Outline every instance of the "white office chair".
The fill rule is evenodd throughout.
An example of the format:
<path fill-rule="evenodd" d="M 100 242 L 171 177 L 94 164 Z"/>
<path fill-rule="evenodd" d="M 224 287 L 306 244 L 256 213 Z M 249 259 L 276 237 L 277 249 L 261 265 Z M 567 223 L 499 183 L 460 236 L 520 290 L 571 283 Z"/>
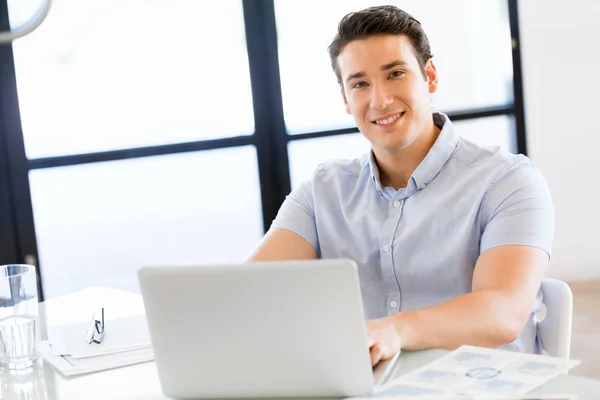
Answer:
<path fill-rule="evenodd" d="M 543 319 L 539 320 L 537 330 L 544 350 L 551 356 L 568 359 L 570 356 L 570 351 L 572 327 L 573 297 L 571 289 L 565 282 L 551 278 L 543 278 L 541 288 L 543 295 L 543 303 L 546 309 L 545 316 Z"/>

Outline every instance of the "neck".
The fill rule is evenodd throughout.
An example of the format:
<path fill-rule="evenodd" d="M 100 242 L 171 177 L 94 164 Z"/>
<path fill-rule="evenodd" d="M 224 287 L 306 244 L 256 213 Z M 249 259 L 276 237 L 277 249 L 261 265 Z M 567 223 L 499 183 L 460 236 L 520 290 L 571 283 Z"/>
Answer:
<path fill-rule="evenodd" d="M 396 151 L 383 150 L 373 148 L 373 150 L 379 171 L 381 184 L 385 187 L 391 187 L 396 190 L 406 187 L 411 176 L 418 166 L 426 156 L 438 137 L 440 130 L 431 120 L 431 124 L 426 130 L 421 133 L 413 143 L 407 147 Z"/>

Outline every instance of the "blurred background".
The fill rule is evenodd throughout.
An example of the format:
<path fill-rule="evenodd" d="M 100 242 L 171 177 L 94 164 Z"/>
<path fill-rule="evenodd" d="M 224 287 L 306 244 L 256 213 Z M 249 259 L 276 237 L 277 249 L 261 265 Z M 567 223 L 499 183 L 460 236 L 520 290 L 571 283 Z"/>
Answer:
<path fill-rule="evenodd" d="M 430 39 L 440 79 L 439 91 L 433 97 L 434 110 L 448 113 L 462 136 L 484 145 L 499 145 L 512 152 L 526 154 L 537 164 L 549 183 L 556 209 L 555 248 L 548 275 L 562 279 L 587 292 L 591 303 L 600 302 L 600 273 L 596 226 L 600 225 L 595 177 L 600 130 L 594 114 L 598 104 L 600 57 L 594 46 L 599 35 L 600 2 L 593 0 L 399 0 L 392 1 L 230 0 L 207 2 L 187 0 L 54 0 L 49 16 L 39 29 L 10 45 L 0 45 L 0 261 L 38 264 L 41 288 L 46 299 L 96 284 L 138 292 L 136 272 L 140 266 L 237 262 L 247 258 L 269 226 L 285 196 L 326 159 L 358 157 L 369 148 L 345 110 L 326 50 L 341 17 L 348 12 L 379 4 L 397 4 L 421 22 Z M 39 0 L 0 0 L 0 28 L 18 25 L 40 5 Z"/>

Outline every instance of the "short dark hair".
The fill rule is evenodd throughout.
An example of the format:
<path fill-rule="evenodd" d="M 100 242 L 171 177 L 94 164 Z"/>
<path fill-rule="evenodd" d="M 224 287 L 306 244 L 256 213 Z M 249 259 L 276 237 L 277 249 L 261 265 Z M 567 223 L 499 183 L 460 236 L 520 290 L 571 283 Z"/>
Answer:
<path fill-rule="evenodd" d="M 340 84 L 342 80 L 337 62 L 337 58 L 343 49 L 345 45 L 355 40 L 365 39 L 377 35 L 406 35 L 410 40 L 413 46 L 422 72 L 425 77 L 425 67 L 428 59 L 432 57 L 429 41 L 419 21 L 406 12 L 393 5 L 371 7 L 345 15 L 339 23 L 337 33 L 328 48 L 332 68 Z"/>

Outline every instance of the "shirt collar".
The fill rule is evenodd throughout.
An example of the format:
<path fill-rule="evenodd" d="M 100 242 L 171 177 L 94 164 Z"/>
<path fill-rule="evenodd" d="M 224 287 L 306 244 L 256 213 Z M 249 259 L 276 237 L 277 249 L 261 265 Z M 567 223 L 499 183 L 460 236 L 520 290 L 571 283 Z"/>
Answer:
<path fill-rule="evenodd" d="M 419 191 L 432 181 L 452 155 L 458 143 L 459 138 L 455 131 L 449 118 L 444 113 L 434 113 L 433 118 L 434 124 L 441 129 L 438 137 L 426 156 L 418 166 L 412 175 L 407 188 L 414 184 Z M 379 170 L 372 150 L 370 150 L 368 160 L 372 178 L 378 191 L 384 195 L 384 189 L 381 184 Z"/>

